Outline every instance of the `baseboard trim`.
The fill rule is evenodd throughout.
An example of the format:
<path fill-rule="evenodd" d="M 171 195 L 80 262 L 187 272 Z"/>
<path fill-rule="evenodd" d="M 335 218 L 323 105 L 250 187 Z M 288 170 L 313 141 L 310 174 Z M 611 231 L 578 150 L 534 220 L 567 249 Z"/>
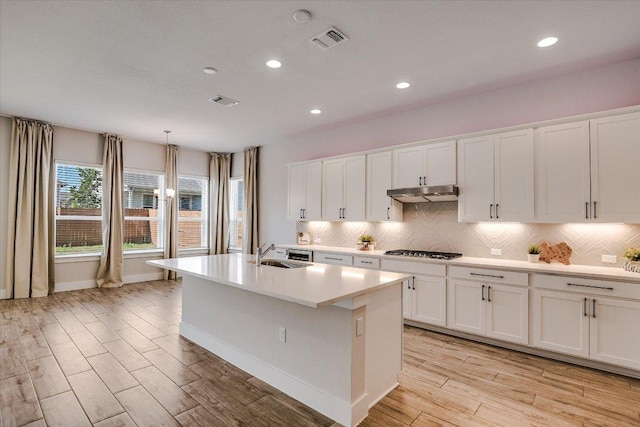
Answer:
<path fill-rule="evenodd" d="M 288 395 L 347 427 L 355 426 L 368 415 L 367 395 L 365 394 L 352 404 L 346 402 L 253 357 L 233 348 L 209 334 L 185 322 L 181 322 L 179 334 L 217 355 L 235 366 L 264 381 Z"/>
<path fill-rule="evenodd" d="M 60 282 L 55 284 L 55 292 L 64 292 L 83 289 L 88 289 L 98 287 L 95 278 L 90 280 L 86 280 L 67 282 Z M 163 280 L 163 271 L 151 273 L 125 276 L 123 280 L 123 284 L 128 284 L 142 282 L 161 280 Z M 2 297 L 2 293 L 0 293 L 0 298 Z"/>

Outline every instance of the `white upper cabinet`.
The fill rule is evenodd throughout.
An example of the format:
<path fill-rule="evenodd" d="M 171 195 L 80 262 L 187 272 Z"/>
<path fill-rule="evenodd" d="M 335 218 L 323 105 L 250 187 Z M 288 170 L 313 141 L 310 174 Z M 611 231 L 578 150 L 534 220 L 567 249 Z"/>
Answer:
<path fill-rule="evenodd" d="M 540 222 L 615 222 L 640 223 L 640 188 L 637 184 L 638 158 L 640 158 L 640 113 L 627 114 L 552 126 L 538 128 L 537 157 L 537 205 L 536 220 Z"/>
<path fill-rule="evenodd" d="M 365 219 L 366 172 L 366 157 L 362 155 L 352 157 L 323 161 L 322 186 L 322 219 L 329 221 L 360 221 Z"/>
<path fill-rule="evenodd" d="M 321 217 L 321 199 L 322 177 L 322 165 L 320 161 L 301 164 L 290 165 L 288 169 L 288 220 L 319 220 Z"/>
<path fill-rule="evenodd" d="M 640 113 L 628 114 L 597 119 L 590 121 L 591 150 L 591 185 L 592 219 L 602 222 L 615 222 L 640 223 Z"/>
<path fill-rule="evenodd" d="M 403 213 L 403 208 L 401 203 L 387 196 L 387 190 L 392 189 L 392 152 L 389 151 L 367 154 L 366 216 L 366 220 L 371 221 L 402 221 Z"/>
<path fill-rule="evenodd" d="M 456 141 L 449 141 L 439 143 L 422 145 L 399 149 L 393 151 L 393 188 L 408 188 L 421 186 L 456 185 Z"/>
<path fill-rule="evenodd" d="M 537 206 L 536 219 L 545 222 L 576 222 L 590 218 L 590 184 L 589 161 L 589 121 L 571 123 L 537 128 Z"/>
<path fill-rule="evenodd" d="M 459 220 L 463 222 L 485 221 L 530 222 L 534 216 L 534 142 L 532 128 L 499 134 L 458 140 L 458 182 L 460 187 L 459 206 Z"/>

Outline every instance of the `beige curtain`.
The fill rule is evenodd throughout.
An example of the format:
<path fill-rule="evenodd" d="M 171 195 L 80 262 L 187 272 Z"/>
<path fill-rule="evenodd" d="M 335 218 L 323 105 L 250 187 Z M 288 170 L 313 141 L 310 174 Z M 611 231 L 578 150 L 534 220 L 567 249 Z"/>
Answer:
<path fill-rule="evenodd" d="M 243 176 L 244 186 L 244 215 L 243 242 L 244 252 L 248 254 L 254 254 L 259 243 L 258 226 L 258 202 L 257 179 L 258 157 L 258 147 L 252 147 L 244 150 L 244 172 Z"/>
<path fill-rule="evenodd" d="M 100 264 L 97 276 L 97 283 L 98 287 L 110 288 L 123 286 L 123 250 L 124 228 L 123 187 L 123 173 L 122 138 L 116 135 L 104 134 L 103 164 L 103 194 L 102 217 L 102 235 L 103 249 L 100 260 Z"/>
<path fill-rule="evenodd" d="M 209 254 L 223 254 L 227 253 L 229 234 L 229 187 L 231 158 L 230 154 L 222 153 L 210 153 L 210 198 L 210 245 Z"/>
<path fill-rule="evenodd" d="M 52 159 L 53 129 L 51 125 L 23 119 L 14 118 L 12 128 L 9 177 L 7 263 L 5 282 L 7 298 L 42 297 L 54 292 L 54 270 L 55 242 L 54 229 L 55 213 L 53 195 L 55 184 L 52 174 Z"/>
<path fill-rule="evenodd" d="M 164 258 L 178 258 L 178 210 L 177 199 L 166 197 L 165 237 L 164 246 Z M 165 188 L 174 190 L 177 197 L 178 181 L 177 163 L 178 157 L 178 147 L 174 145 L 167 145 L 166 155 L 165 176 Z M 177 276 L 175 271 L 169 271 L 164 269 L 164 279 L 175 280 Z"/>

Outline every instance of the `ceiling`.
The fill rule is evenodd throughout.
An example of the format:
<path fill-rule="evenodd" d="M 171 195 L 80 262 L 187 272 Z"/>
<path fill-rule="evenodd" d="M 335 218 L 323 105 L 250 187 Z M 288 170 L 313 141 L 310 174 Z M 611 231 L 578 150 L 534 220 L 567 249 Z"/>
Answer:
<path fill-rule="evenodd" d="M 0 1 L 0 114 L 33 118 L 79 129 L 114 132 L 130 138 L 164 143 L 164 129 L 171 129 L 171 143 L 211 151 L 238 151 L 247 146 L 268 144 L 431 104 L 595 66 L 640 57 L 640 1 L 288 1 Z M 324 52 L 308 40 L 333 25 L 350 39 Z M 236 107 L 224 107 L 207 101 L 215 95 L 223 95 L 241 102 Z M 296 23 L 291 16 L 296 9 L 308 9 L 313 17 L 307 24 Z M 552 34 L 561 40 L 551 48 L 538 49 L 537 40 Z M 283 63 L 280 69 L 266 68 L 265 62 L 275 57 Z M 210 65 L 219 73 L 207 76 L 202 69 Z M 412 85 L 401 91 L 394 86 L 404 80 Z M 314 117 L 308 111 L 317 107 L 324 112 Z"/>

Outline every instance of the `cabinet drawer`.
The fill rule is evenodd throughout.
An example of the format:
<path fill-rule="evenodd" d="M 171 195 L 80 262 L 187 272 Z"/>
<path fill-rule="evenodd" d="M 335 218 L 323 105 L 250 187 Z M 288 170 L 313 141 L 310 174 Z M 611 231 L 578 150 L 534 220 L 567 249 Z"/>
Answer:
<path fill-rule="evenodd" d="M 283 248 L 276 248 L 274 251 L 274 258 L 281 259 L 286 259 L 287 251 L 287 249 Z"/>
<path fill-rule="evenodd" d="M 536 288 L 559 290 L 584 294 L 591 294 L 618 297 L 636 299 L 640 300 L 640 284 L 625 282 L 620 282 L 605 280 L 589 279 L 567 276 L 558 276 L 542 274 L 532 274 L 532 285 Z"/>
<path fill-rule="evenodd" d="M 353 262 L 354 260 L 353 265 L 356 267 L 372 269 L 379 269 L 380 264 L 380 260 L 377 258 L 361 257 L 355 256 Z"/>
<path fill-rule="evenodd" d="M 437 276 L 446 276 L 446 265 L 442 264 L 431 264 L 423 262 L 417 262 L 382 259 L 380 263 L 380 270 L 399 272 L 411 274 L 417 274 Z"/>
<path fill-rule="evenodd" d="M 449 268 L 449 276 L 452 277 L 461 278 L 469 280 L 476 280 L 485 282 L 504 283 L 524 286 L 528 286 L 528 273 L 506 271 L 489 269 L 472 268 L 453 266 Z"/>
<path fill-rule="evenodd" d="M 346 265 L 351 266 L 353 263 L 353 256 L 349 255 L 336 254 L 332 253 L 314 252 L 314 256 L 313 258 L 314 262 L 331 264 L 340 265 Z"/>

